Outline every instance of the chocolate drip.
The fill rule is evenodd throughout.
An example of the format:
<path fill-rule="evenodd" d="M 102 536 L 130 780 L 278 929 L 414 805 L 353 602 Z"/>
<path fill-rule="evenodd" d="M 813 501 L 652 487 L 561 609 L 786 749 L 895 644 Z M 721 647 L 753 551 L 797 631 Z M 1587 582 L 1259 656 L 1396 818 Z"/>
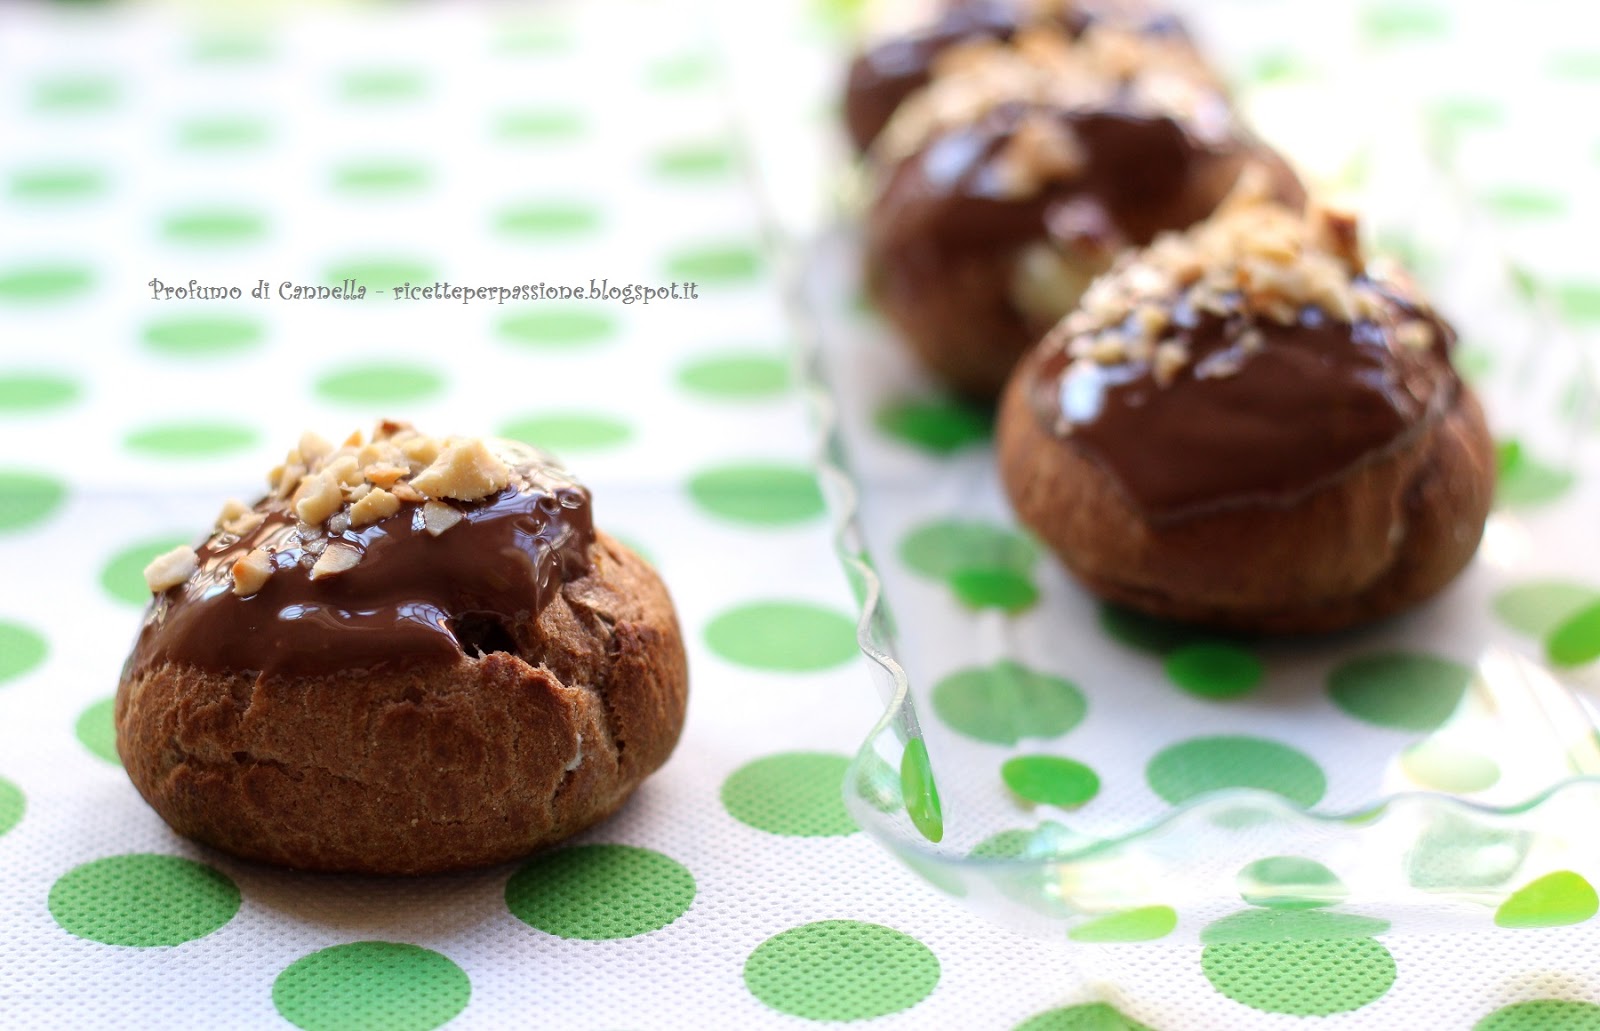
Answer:
<path fill-rule="evenodd" d="M 197 548 L 200 569 L 187 583 L 156 596 L 128 667 L 131 674 L 170 661 L 213 671 L 257 671 L 266 675 L 316 675 L 397 665 L 452 661 L 487 650 L 514 650 L 525 655 L 536 654 L 531 623 L 564 583 L 587 572 L 594 535 L 589 492 L 544 462 L 516 462 L 511 485 L 477 503 L 454 503 L 464 518 L 435 537 L 422 527 L 422 506 L 412 503 L 386 519 L 323 538 L 361 551 L 361 562 L 342 573 L 311 580 L 309 543 L 318 533 L 299 523 L 282 499 L 265 499 L 255 507 L 267 518 L 242 538 L 219 533 Z M 271 552 L 275 572 L 256 594 L 243 598 L 232 592 L 232 564 L 258 546 Z"/>
<path fill-rule="evenodd" d="M 1298 322 L 1287 326 L 1265 319 L 1251 322 L 1261 340 L 1243 347 L 1244 320 L 1190 311 L 1176 311 L 1167 337 L 1185 346 L 1192 358 L 1167 386 L 1158 385 L 1149 362 L 1133 361 L 1107 365 L 1076 361 L 1059 348 L 1044 351 L 1028 368 L 1028 387 L 1038 419 L 1073 446 L 1080 447 L 1115 479 L 1131 502 L 1154 520 L 1171 520 L 1201 511 L 1250 504 L 1288 504 L 1401 445 L 1454 403 L 1459 384 L 1447 358 L 1456 335 L 1446 323 L 1379 285 L 1394 318 L 1340 322 L 1314 307 L 1302 308 Z M 1396 343 L 1394 326 L 1420 319 L 1433 329 L 1431 347 L 1416 348 Z"/>

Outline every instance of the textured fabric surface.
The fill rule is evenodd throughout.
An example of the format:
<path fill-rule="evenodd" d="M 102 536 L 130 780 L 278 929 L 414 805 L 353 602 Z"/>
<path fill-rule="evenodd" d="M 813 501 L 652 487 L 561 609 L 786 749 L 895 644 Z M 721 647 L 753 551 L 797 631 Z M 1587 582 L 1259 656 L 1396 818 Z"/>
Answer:
<path fill-rule="evenodd" d="M 293 10 L 264 22 L 214 22 L 144 6 L 7 5 L 0 21 L 0 424 L 11 442 L 0 468 L 0 1027 L 793 1028 L 847 1020 L 884 1028 L 1167 1029 L 1328 1027 L 1589 1028 L 1600 1026 L 1600 957 L 1588 881 L 1540 881 L 1479 935 L 1447 937 L 1340 906 L 1341 868 L 1278 863 L 1255 867 L 1193 927 L 1156 908 L 1079 935 L 1083 942 L 1173 937 L 1130 947 L 1027 938 L 987 922 L 912 874 L 854 825 L 840 798 L 846 762 L 882 710 L 855 647 L 854 602 L 836 561 L 812 465 L 814 446 L 752 171 L 777 134 L 802 145 L 823 122 L 841 32 L 840 5 L 770 5 L 758 36 L 736 12 L 620 1 L 574 8 L 418 5 Z M 549 446 L 594 490 L 597 521 L 655 561 L 675 595 L 691 657 L 692 707 L 679 753 L 613 820 L 528 862 L 449 877 L 391 880 L 299 875 L 239 862 L 178 840 L 140 800 L 117 765 L 108 702 L 147 594 L 139 571 L 150 556 L 199 535 L 227 495 L 249 496 L 304 427 L 336 437 L 383 416 L 406 417 L 435 432 L 499 432 Z M 1303 15 L 1292 4 L 1228 3 L 1200 13 L 1229 65 L 1280 91 L 1251 92 L 1264 127 L 1351 65 L 1401 81 L 1383 123 L 1424 132 L 1539 300 L 1592 337 L 1600 296 L 1581 246 L 1593 226 L 1594 131 L 1550 131 L 1549 111 L 1591 108 L 1600 79 L 1594 36 L 1548 30 L 1585 10 L 1553 4 L 1508 25 L 1496 9 L 1392 4 Z M 919 591 L 895 601 L 902 624 L 961 603 L 1009 611 L 1059 599 L 1044 557 L 999 519 L 896 527 L 885 555 Z M 940 731 L 1025 759 L 1039 731 L 1080 735 L 1097 716 L 1092 676 L 1008 667 L 1000 651 L 984 669 L 929 689 L 922 713 Z M 1249 697 L 1260 676 L 1256 655 L 1115 626 L 1153 677 L 1202 702 Z M 932 396 L 898 398 L 864 420 L 885 453 L 906 448 L 885 486 L 984 438 L 983 420 Z M 1600 588 L 1551 564 L 1484 614 L 1498 633 L 1586 648 L 1582 612 Z M 401 301 L 393 286 L 697 282 L 694 301 Z M 1015 765 L 1007 782 L 1032 804 L 1060 807 L 1143 783 L 1144 758 L 1085 752 L 1078 766 Z M 1394 670 L 1356 669 L 1324 707 L 1391 732 L 1430 720 L 1429 698 L 1398 710 L 1367 686 Z M 1322 794 L 1316 774 L 1271 749 L 1227 752 L 1230 775 L 1269 778 L 1304 801 Z M 1580 492 L 1532 440 L 1512 465 L 1516 496 L 1536 501 Z M 152 280 L 242 286 L 238 301 L 152 300 Z M 336 284 L 349 277 L 370 286 L 365 301 L 290 299 L 278 284 Z M 1193 789 L 1195 754 L 1179 752 L 1142 803 Z M 1471 760 L 1452 753 L 1418 760 L 1422 778 L 1483 778 Z M 1503 52 L 1515 58 L 1491 84 L 1464 55 Z M 785 165 L 809 194 L 823 175 L 798 152 Z M 1450 684 L 1450 667 L 1424 666 L 1405 682 Z M 1517 365 L 1486 346 L 1473 350 L 1498 374 Z M 1005 855 L 1021 846 L 1005 839 L 962 843 Z"/>

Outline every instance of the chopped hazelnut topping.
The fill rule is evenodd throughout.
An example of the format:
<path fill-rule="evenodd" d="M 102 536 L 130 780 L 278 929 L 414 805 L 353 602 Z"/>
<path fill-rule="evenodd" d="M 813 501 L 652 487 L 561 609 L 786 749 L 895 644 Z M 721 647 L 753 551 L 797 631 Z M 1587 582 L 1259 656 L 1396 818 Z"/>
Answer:
<path fill-rule="evenodd" d="M 390 491 L 403 502 L 410 503 L 420 503 L 427 500 L 425 496 L 412 487 L 408 481 L 400 480 L 394 484 Z"/>
<path fill-rule="evenodd" d="M 349 454 L 343 454 L 330 461 L 323 470 L 323 474 L 335 480 L 339 486 L 347 488 L 355 487 L 364 481 L 356 457 Z"/>
<path fill-rule="evenodd" d="M 225 523 L 220 527 L 224 532 L 241 537 L 259 527 L 265 520 L 265 514 L 261 512 L 250 510 Z"/>
<path fill-rule="evenodd" d="M 386 489 L 392 486 L 397 480 L 410 474 L 409 466 L 383 462 L 370 464 L 364 467 L 363 472 L 367 482 Z"/>
<path fill-rule="evenodd" d="M 427 501 L 422 510 L 424 528 L 431 536 L 438 536 L 463 519 L 463 515 L 457 508 L 435 501 Z"/>
<path fill-rule="evenodd" d="M 152 593 L 159 594 L 171 588 L 185 583 L 198 569 L 198 556 L 192 547 L 186 545 L 175 548 L 158 556 L 147 565 L 143 572 L 145 580 Z"/>
<path fill-rule="evenodd" d="M 345 490 L 345 498 L 347 502 L 352 505 L 360 501 L 368 495 L 374 488 L 372 484 L 368 483 L 362 483 L 355 487 Z"/>
<path fill-rule="evenodd" d="M 1178 341 L 1168 340 L 1157 345 L 1154 352 L 1153 371 L 1157 383 L 1162 386 L 1167 386 L 1175 379 L 1178 372 L 1189 363 L 1189 355 L 1187 349 Z"/>
<path fill-rule="evenodd" d="M 400 450 L 410 462 L 425 467 L 429 465 L 438 457 L 440 450 L 440 443 L 434 439 L 420 436 L 406 439 L 398 445 Z"/>
<path fill-rule="evenodd" d="M 1063 110 L 1117 109 L 1136 114 L 1210 124 L 1229 117 L 1216 80 L 1188 43 L 1177 39 L 1148 35 L 1105 24 L 1094 25 L 1074 39 L 1058 26 L 1041 24 L 1022 29 L 1009 43 L 986 39 L 967 42 L 946 49 L 934 60 L 932 81 L 899 107 L 872 148 L 874 159 L 882 168 L 897 163 L 943 132 L 975 122 L 988 112 L 1010 101 Z M 1084 159 L 1075 139 L 1042 137 L 1021 146 L 1031 155 L 1021 163 L 1039 169 L 1054 168 L 1037 183 L 1074 175 Z"/>
<path fill-rule="evenodd" d="M 301 521 L 314 526 L 323 523 L 343 506 L 343 496 L 337 480 L 326 471 L 305 477 L 294 498 L 294 510 Z"/>
<path fill-rule="evenodd" d="M 225 501 L 213 525 L 220 528 L 251 511 L 250 506 L 235 498 L 231 498 Z"/>
<path fill-rule="evenodd" d="M 1398 343 L 1405 347 L 1420 350 L 1426 350 L 1434 344 L 1434 331 L 1429 324 L 1421 320 L 1409 320 L 1399 324 L 1395 331 L 1395 337 Z"/>
<path fill-rule="evenodd" d="M 369 492 L 353 504 L 350 510 L 350 523 L 352 527 L 363 526 L 395 514 L 400 508 L 402 503 L 395 495 L 381 489 L 373 489 L 369 487 Z"/>
<path fill-rule="evenodd" d="M 302 434 L 296 449 L 297 455 L 295 460 L 305 464 L 310 467 L 333 452 L 333 445 L 324 438 L 312 431 L 307 431 Z"/>
<path fill-rule="evenodd" d="M 482 440 L 470 439 L 452 443 L 424 470 L 412 478 L 411 485 L 418 491 L 434 499 L 477 500 L 503 489 L 509 481 L 510 471 L 506 464 L 491 452 Z"/>
<path fill-rule="evenodd" d="M 310 579 L 315 580 L 341 573 L 355 567 L 361 561 L 361 552 L 349 545 L 337 544 L 326 548 L 312 566 L 309 575 Z"/>
<path fill-rule="evenodd" d="M 1198 313 L 1225 319 L 1235 347 L 1226 357 L 1211 355 L 1195 373 L 1200 379 L 1232 375 L 1247 357 L 1265 347 L 1264 326 L 1298 324 L 1311 308 L 1348 325 L 1363 320 L 1389 325 L 1395 317 L 1394 304 L 1360 254 L 1356 221 L 1346 213 L 1314 209 L 1305 216 L 1271 199 L 1266 173 L 1252 166 L 1211 218 L 1184 231 L 1164 233 L 1144 250 L 1126 254 L 1087 289 L 1078 310 L 1058 324 L 1046 340 L 1072 358 L 1107 365 L 1149 359 L 1156 383 L 1167 386 L 1192 358 L 1173 336 L 1172 324 Z M 1406 319 L 1392 330 L 1398 346 L 1426 349 L 1435 343 L 1435 329 L 1426 319 Z M 1390 286 L 1414 294 L 1404 280 L 1383 278 Z"/>
<path fill-rule="evenodd" d="M 233 593 L 242 597 L 253 595 L 261 589 L 274 572 L 271 556 L 263 548 L 256 548 L 235 562 L 232 567 Z"/>

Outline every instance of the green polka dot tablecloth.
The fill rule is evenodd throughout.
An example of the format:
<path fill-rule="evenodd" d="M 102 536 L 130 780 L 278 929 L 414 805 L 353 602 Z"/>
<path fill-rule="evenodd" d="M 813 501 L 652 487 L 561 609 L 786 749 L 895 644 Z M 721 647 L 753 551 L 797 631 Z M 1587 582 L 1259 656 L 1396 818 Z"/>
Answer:
<path fill-rule="evenodd" d="M 1292 806 L 1341 807 L 1409 786 L 1504 802 L 1552 780 L 1561 750 L 1467 733 L 1525 694 L 1486 694 L 1470 666 L 1479 636 L 1589 680 L 1600 586 L 1592 555 L 1544 549 L 1595 496 L 1576 454 L 1597 425 L 1583 393 L 1516 350 L 1528 318 L 1453 266 L 1455 212 L 1474 211 L 1472 240 L 1493 239 L 1527 308 L 1592 349 L 1596 303 L 1581 244 L 1598 139 L 1556 138 L 1534 117 L 1551 97 L 1584 111 L 1597 80 L 1581 34 L 1529 32 L 1514 82 L 1476 78 L 1464 54 L 1506 38 L 1497 11 L 1398 3 L 1291 15 L 1278 3 L 1221 4 L 1202 15 L 1229 66 L 1250 71 L 1252 111 L 1271 134 L 1350 69 L 1416 68 L 1401 101 L 1368 105 L 1379 130 L 1426 144 L 1420 164 L 1340 164 L 1407 234 L 1395 242 L 1437 262 L 1459 310 L 1484 313 L 1470 347 L 1492 399 L 1549 398 L 1564 434 L 1541 417 L 1500 423 L 1504 525 L 1495 569 L 1469 583 L 1470 618 L 1424 649 L 1410 630 L 1351 643 L 1335 661 L 1306 662 L 1093 609 L 997 506 L 963 503 L 986 472 L 986 419 L 929 391 L 854 301 L 843 261 L 830 266 L 834 323 L 863 339 L 855 376 L 834 383 L 863 498 L 871 555 L 887 582 L 927 746 L 882 733 L 847 793 L 852 757 L 883 712 L 856 644 L 856 600 L 833 550 L 837 471 L 821 469 L 782 278 L 797 254 L 769 242 L 828 177 L 818 146 L 849 4 L 674 6 L 618 0 L 579 8 L 418 4 L 292 9 L 264 20 L 203 20 L 163 7 L 19 3 L 0 17 L 0 422 L 9 440 L 0 483 L 0 1027 L 745 1029 L 824 1026 L 1051 1031 L 1281 1027 L 1600 1028 L 1595 859 L 1576 857 L 1593 799 L 1571 798 L 1568 847 L 1468 820 L 1430 824 L 1395 885 L 1442 884 L 1482 928 L 1440 933 L 1424 913 L 1372 904 L 1371 864 L 1330 841 L 1286 848 L 1260 810 L 1216 811 L 1215 839 L 1181 826 L 1136 858 L 1195 874 L 1151 888 L 1147 869 L 1085 867 L 1099 911 L 1038 912 L 1038 899 L 1078 897 L 1079 886 L 973 875 L 967 864 L 1049 855 L 1218 787 L 1256 785 Z M 208 525 L 222 497 L 249 495 L 303 427 L 339 435 L 384 415 L 443 431 L 503 433 L 555 449 L 593 489 L 600 522 L 655 561 L 675 594 L 690 653 L 693 701 L 679 752 L 616 817 L 562 847 L 498 869 L 409 881 L 300 875 L 239 862 L 176 838 L 140 800 L 117 763 L 109 701 L 144 602 L 143 564 Z M 696 282 L 697 301 L 397 301 L 392 286 Z M 958 864 L 895 856 L 861 826 L 934 832 Z M 152 281 L 241 286 L 237 301 L 152 300 Z M 292 299 L 279 284 L 342 284 L 367 284 L 366 300 Z M 1224 870 L 1203 846 L 1224 834 L 1256 845 Z M 1450 170 L 1448 197 L 1382 178 Z M 1015 911 L 1044 925 L 1029 937 L 977 915 Z M 1038 621 L 1042 612 L 1071 613 L 1070 637 Z"/>

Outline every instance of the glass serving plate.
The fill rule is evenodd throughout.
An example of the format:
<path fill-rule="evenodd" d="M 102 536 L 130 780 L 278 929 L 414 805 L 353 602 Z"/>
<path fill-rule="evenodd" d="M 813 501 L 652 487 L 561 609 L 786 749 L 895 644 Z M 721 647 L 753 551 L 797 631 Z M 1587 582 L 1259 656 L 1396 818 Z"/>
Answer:
<path fill-rule="evenodd" d="M 1098 604 L 1015 524 L 997 477 L 986 417 L 948 402 L 861 299 L 851 171 L 837 152 L 820 166 L 763 159 L 762 127 L 746 120 L 789 288 L 803 376 L 812 396 L 839 553 L 862 604 L 859 638 L 887 707 L 848 770 L 845 801 L 858 824 L 933 886 L 1003 923 L 1081 942 L 1182 941 L 1303 935 L 1315 937 L 1573 922 L 1592 916 L 1600 865 L 1600 750 L 1583 690 L 1600 688 L 1594 652 L 1600 625 L 1600 453 L 1581 427 L 1600 410 L 1593 367 L 1545 298 L 1502 258 L 1490 225 L 1472 211 L 1404 124 L 1362 126 L 1360 190 L 1338 181 L 1370 236 L 1403 254 L 1464 340 L 1457 364 L 1494 370 L 1476 382 L 1501 451 L 1501 496 L 1473 565 L 1435 601 L 1397 619 L 1339 636 L 1284 642 L 1237 640 L 1139 618 Z M 819 180 L 836 184 L 830 202 L 806 205 Z M 1267 125 L 1265 135 L 1296 156 L 1296 143 Z"/>

